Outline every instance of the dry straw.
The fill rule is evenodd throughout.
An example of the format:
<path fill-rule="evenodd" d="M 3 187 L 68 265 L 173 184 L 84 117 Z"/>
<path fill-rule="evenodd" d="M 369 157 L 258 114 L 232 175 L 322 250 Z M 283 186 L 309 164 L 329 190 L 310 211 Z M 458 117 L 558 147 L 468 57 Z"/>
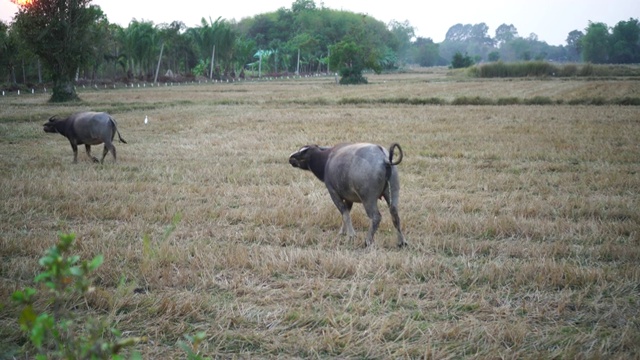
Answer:
<path fill-rule="evenodd" d="M 560 105 L 580 96 L 616 98 L 640 92 L 637 80 L 455 80 L 443 73 L 369 76 L 370 86 L 337 87 L 332 78 L 81 92 L 82 103 L 54 107 L 41 97 L 2 98 L 0 110 L 0 278 L 0 296 L 6 300 L 15 289 L 30 285 L 38 269 L 37 260 L 61 232 L 76 232 L 81 257 L 103 254 L 106 262 L 97 273 L 97 289 L 77 311 L 101 316 L 129 336 L 147 336 L 150 341 L 137 347 L 145 358 L 176 358 L 185 354 L 176 344 L 186 335 L 205 331 L 200 354 L 213 357 L 472 358 L 637 358 L 640 338 L 639 195 L 640 124 L 637 107 Z M 410 247 L 395 250 L 395 233 L 385 204 L 380 204 L 383 220 L 373 249 L 362 249 L 368 221 L 360 205 L 354 206 L 353 219 L 358 236 L 354 242 L 336 236 L 341 220 L 320 181 L 287 165 L 287 155 L 306 143 L 329 145 L 345 141 L 400 142 L 406 157 L 399 167 L 401 180 L 400 214 Z M 41 124 L 51 115 L 89 109 L 110 111 L 129 144 L 118 144 L 118 163 L 93 164 L 80 153 L 78 164 L 72 164 L 71 148 L 63 137 L 43 133 Z M 463 96 L 495 99 L 549 97 L 555 105 L 455 106 L 384 102 L 393 97 L 454 99 Z M 18 330 L 13 305 L 7 304 L 0 319 L 0 351 L 15 354 L 26 340 Z M 172 234 L 164 235 L 177 213 L 181 218 Z M 367 103 L 339 103 L 353 98 L 368 99 Z"/>

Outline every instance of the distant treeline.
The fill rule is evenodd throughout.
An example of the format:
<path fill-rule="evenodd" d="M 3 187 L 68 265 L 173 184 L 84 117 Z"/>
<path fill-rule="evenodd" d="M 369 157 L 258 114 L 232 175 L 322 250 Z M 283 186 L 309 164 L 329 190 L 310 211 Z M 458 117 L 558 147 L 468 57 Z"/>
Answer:
<path fill-rule="evenodd" d="M 219 80 L 273 74 L 337 72 L 343 64 L 331 65 L 336 52 L 344 59 L 353 52 L 376 70 L 395 70 L 409 65 L 430 66 L 450 66 L 455 55 L 463 55 L 470 65 L 491 62 L 476 69 L 479 76 L 579 76 L 592 72 L 589 76 L 599 74 L 587 66 L 569 65 L 559 68 L 546 62 L 567 63 L 640 63 L 640 26 L 637 19 L 622 21 L 611 28 L 601 23 L 589 23 L 584 31 L 575 30 L 567 34 L 567 45 L 551 46 L 533 34 L 521 38 L 515 26 L 502 24 L 491 37 L 486 24 L 456 24 L 449 29 L 443 42 L 435 44 L 431 38 L 416 37 L 414 27 L 407 22 L 393 21 L 387 24 L 365 15 L 318 6 L 313 0 L 295 0 L 290 7 L 238 20 L 202 19 L 200 26 L 189 28 L 179 21 L 165 24 L 134 20 L 126 27 L 111 23 L 99 7 L 91 4 L 92 11 L 100 12 L 99 19 L 86 33 L 86 65 L 77 70 L 76 78 L 91 81 L 106 79 L 125 82 L 152 81 L 158 68 L 161 81 L 193 80 L 196 76 Z M 26 44 L 28 24 L 0 23 L 0 82 L 13 86 L 45 83 L 51 80 L 51 72 Z M 531 64 L 506 65 L 517 61 Z"/>

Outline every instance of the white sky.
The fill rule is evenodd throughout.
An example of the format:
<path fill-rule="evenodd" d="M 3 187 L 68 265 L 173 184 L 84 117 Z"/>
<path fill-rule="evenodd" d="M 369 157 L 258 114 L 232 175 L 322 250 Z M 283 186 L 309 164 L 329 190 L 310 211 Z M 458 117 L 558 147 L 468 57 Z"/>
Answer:
<path fill-rule="evenodd" d="M 486 23 L 489 28 L 489 35 L 494 38 L 496 28 L 503 23 L 512 24 L 516 27 L 520 36 L 527 37 L 532 33 L 538 35 L 539 40 L 544 41 L 551 45 L 564 45 L 568 33 L 573 30 L 585 30 L 589 21 L 602 22 L 612 27 L 620 21 L 640 18 L 640 0 L 531 0 L 527 1 L 509 0 L 446 0 L 439 2 L 430 2 L 415 0 L 314 0 L 318 8 L 323 4 L 328 8 L 367 14 L 387 24 L 390 20 L 407 21 L 416 29 L 416 35 L 427 38 L 431 38 L 436 42 L 443 41 L 448 29 L 457 23 L 468 24 Z M 216 20 L 219 16 L 228 20 L 236 20 L 262 13 L 274 11 L 282 7 L 289 9 L 294 0 L 274 0 L 232 1 L 181 0 L 175 3 L 155 0 L 93 0 L 93 4 L 99 5 L 107 16 L 110 22 L 126 27 L 132 19 L 151 21 L 155 24 L 183 21 L 188 27 L 199 26 L 201 18 Z M 10 22 L 17 10 L 16 6 L 8 0 L 0 0 L 0 21 Z"/>

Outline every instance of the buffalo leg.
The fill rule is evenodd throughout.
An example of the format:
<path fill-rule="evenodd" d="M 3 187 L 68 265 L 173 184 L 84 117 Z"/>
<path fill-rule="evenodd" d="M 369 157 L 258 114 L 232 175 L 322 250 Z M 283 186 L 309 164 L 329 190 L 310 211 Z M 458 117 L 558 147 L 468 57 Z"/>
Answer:
<path fill-rule="evenodd" d="M 339 206 L 338 208 L 342 215 L 343 219 L 343 223 L 339 232 L 339 235 L 343 235 L 347 234 L 350 239 L 355 237 L 355 232 L 353 228 L 352 223 L 350 216 L 350 212 L 352 208 L 353 203 L 348 201 L 341 202 L 346 206 L 344 212 Z"/>
<path fill-rule="evenodd" d="M 392 218 L 393 224 L 397 231 L 398 241 L 398 247 L 403 247 L 407 245 L 404 236 L 401 231 L 400 222 L 397 206 L 393 205 L 391 206 L 390 207 L 390 211 Z"/>
<path fill-rule="evenodd" d="M 114 160 L 115 163 L 116 159 L 116 151 L 115 146 L 111 143 L 106 143 L 106 141 L 104 145 L 102 158 L 100 161 L 102 164 L 108 152 L 111 152 L 113 156 Z"/>
<path fill-rule="evenodd" d="M 73 163 L 77 163 L 77 155 L 78 151 L 77 144 L 75 142 L 71 141 L 70 140 L 70 144 L 72 148 L 74 156 L 73 159 Z"/>
<path fill-rule="evenodd" d="M 350 216 L 350 211 L 352 207 L 353 203 L 345 200 L 343 201 L 333 190 L 329 189 L 330 196 L 335 205 L 338 209 L 342 216 L 342 226 L 338 234 L 342 235 L 346 234 L 350 239 L 355 237 L 355 232 L 353 228 Z"/>
<path fill-rule="evenodd" d="M 378 209 L 377 204 L 377 199 L 375 198 L 371 201 L 367 201 L 363 203 L 367 215 L 371 221 L 371 223 L 365 242 L 366 247 L 373 245 L 374 241 L 374 236 L 378 228 L 381 221 L 381 215 Z"/>
<path fill-rule="evenodd" d="M 99 162 L 99 160 L 95 157 L 91 155 L 91 146 L 87 144 L 85 144 L 86 153 L 89 158 L 95 163 Z"/>
<path fill-rule="evenodd" d="M 387 192 L 383 196 L 389 207 L 390 212 L 392 219 L 393 224 L 397 231 L 398 243 L 398 247 L 403 247 L 407 245 L 407 243 L 401 230 L 401 226 L 400 221 L 397 205 L 395 202 L 390 201 L 390 196 Z"/>

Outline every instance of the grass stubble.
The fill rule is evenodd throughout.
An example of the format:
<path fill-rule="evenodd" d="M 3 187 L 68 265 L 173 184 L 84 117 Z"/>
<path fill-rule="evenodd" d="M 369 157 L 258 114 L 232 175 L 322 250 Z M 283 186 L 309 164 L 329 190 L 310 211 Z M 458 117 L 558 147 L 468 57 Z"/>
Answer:
<path fill-rule="evenodd" d="M 145 358 L 172 358 L 185 356 L 175 343 L 201 330 L 208 334 L 199 349 L 203 355 L 216 357 L 469 358 L 636 358 L 640 356 L 640 269 L 639 265 L 640 113 L 634 106 L 419 106 L 386 104 L 336 105 L 342 97 L 388 98 L 394 91 L 448 98 L 459 96 L 518 96 L 559 88 L 552 96 L 560 98 L 594 86 L 590 81 L 415 81 L 410 74 L 373 78 L 367 87 L 336 87 L 330 78 L 281 81 L 83 92 L 81 105 L 49 106 L 44 97 L 4 98 L 0 116 L 15 121 L 0 121 L 0 296 L 4 305 L 0 319 L 0 353 L 14 354 L 27 339 L 17 331 L 17 313 L 8 299 L 14 290 L 31 285 L 43 252 L 55 242 L 58 232 L 76 232 L 82 258 L 103 254 L 106 261 L 96 274 L 96 289 L 77 311 L 105 318 L 127 336 L 147 336 L 150 341 L 137 347 Z M 311 175 L 288 166 L 287 155 L 308 142 L 329 145 L 344 141 L 400 142 L 406 155 L 401 165 L 401 219 L 410 247 L 395 250 L 395 233 L 385 204 L 379 202 L 383 218 L 373 249 L 362 249 L 368 222 L 361 205 L 354 206 L 353 219 L 358 236 L 354 243 L 336 235 L 341 221 L 322 184 Z M 52 113 L 65 114 L 86 109 L 111 110 L 128 145 L 117 143 L 118 164 L 107 158 L 103 166 L 91 164 L 83 153 L 75 166 L 66 139 L 42 132 L 41 125 Z M 177 213 L 181 219 L 169 237 L 163 235 Z M 639 84 L 625 79 L 622 85 L 638 94 Z"/>

